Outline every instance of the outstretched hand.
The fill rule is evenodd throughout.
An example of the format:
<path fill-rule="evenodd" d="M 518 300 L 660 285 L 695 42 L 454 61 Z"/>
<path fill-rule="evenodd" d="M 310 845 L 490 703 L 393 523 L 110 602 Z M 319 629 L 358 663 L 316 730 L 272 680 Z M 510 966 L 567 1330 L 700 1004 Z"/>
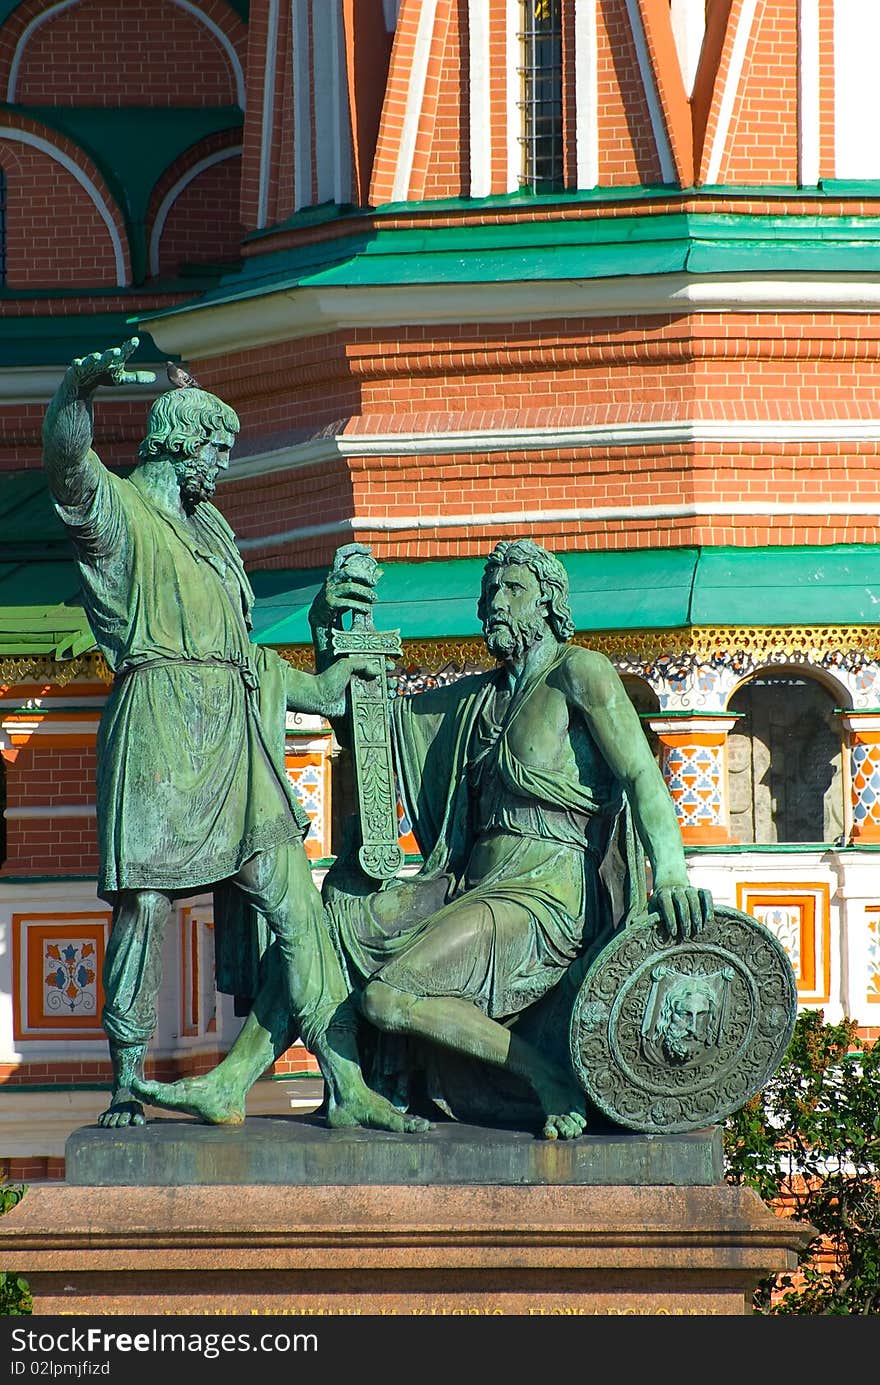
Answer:
<path fill-rule="evenodd" d="M 681 941 L 697 937 L 714 918 L 714 906 L 711 893 L 705 889 L 698 889 L 689 885 L 668 885 L 659 887 L 653 891 L 648 903 L 648 912 L 658 917 L 662 928 L 670 940 Z"/>
<path fill-rule="evenodd" d="M 89 393 L 103 385 L 112 386 L 153 383 L 156 379 L 155 372 L 143 370 L 128 370 L 127 365 L 128 359 L 139 346 L 139 337 L 132 337 L 120 346 L 74 359 L 67 371 L 68 377 L 74 381 L 80 393 Z"/>

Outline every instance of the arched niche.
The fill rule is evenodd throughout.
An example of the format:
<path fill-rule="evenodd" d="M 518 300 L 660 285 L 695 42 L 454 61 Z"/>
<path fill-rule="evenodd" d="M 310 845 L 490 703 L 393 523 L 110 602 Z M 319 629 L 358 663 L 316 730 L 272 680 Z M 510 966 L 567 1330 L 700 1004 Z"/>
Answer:
<path fill-rule="evenodd" d="M 802 669 L 763 669 L 741 684 L 732 695 L 727 710 L 740 718 L 728 736 L 728 780 L 731 836 L 745 844 L 821 843 L 832 844 L 842 841 L 845 832 L 843 730 L 835 709 L 840 702 L 823 682 Z"/>

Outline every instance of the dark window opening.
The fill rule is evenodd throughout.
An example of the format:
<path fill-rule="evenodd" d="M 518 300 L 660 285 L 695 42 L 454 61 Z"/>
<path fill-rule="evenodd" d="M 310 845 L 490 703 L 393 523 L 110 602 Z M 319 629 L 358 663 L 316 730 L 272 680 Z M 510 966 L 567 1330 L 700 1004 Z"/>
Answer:
<path fill-rule="evenodd" d="M 563 137 L 562 29 L 561 0 L 521 0 L 522 29 L 519 35 L 521 56 L 520 77 L 521 98 L 519 104 L 522 120 L 523 169 L 520 181 L 522 185 L 538 192 L 559 191 L 564 185 Z"/>
<path fill-rule="evenodd" d="M 834 710 L 834 699 L 818 681 L 786 674 L 764 675 L 752 679 L 737 690 L 729 702 L 729 711 L 742 717 L 728 737 L 728 774 L 732 838 L 744 843 L 833 843 L 841 841 L 844 828 L 844 791 L 841 726 Z"/>

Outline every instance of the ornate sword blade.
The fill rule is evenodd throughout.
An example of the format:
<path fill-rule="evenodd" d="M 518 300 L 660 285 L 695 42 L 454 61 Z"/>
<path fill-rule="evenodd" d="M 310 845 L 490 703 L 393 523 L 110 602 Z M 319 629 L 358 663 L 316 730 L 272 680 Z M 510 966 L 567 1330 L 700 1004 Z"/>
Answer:
<path fill-rule="evenodd" d="M 367 875 L 376 880 L 390 879 L 399 872 L 404 858 L 398 840 L 397 799 L 392 756 L 387 677 L 385 659 L 402 654 L 399 631 L 379 632 L 363 624 L 348 630 L 334 630 L 331 637 L 333 652 L 341 657 L 375 653 L 377 676 L 371 680 L 354 675 L 349 688 L 354 764 L 361 831 L 360 864 Z"/>

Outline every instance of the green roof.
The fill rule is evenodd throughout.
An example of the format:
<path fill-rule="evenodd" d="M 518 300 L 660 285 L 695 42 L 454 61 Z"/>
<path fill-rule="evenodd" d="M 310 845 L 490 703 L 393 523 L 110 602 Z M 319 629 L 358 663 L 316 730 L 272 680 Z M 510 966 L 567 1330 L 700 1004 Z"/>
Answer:
<path fill-rule="evenodd" d="M 578 631 L 640 627 L 663 628 L 685 624 L 697 550 L 638 550 L 628 553 L 580 553 L 560 555 L 569 575 L 572 613 Z M 404 639 L 477 636 L 482 630 L 475 611 L 485 561 L 481 559 L 384 564 L 374 614 L 377 629 L 400 629 Z M 310 643 L 307 612 L 324 573 L 271 571 L 250 574 L 257 598 L 254 639 L 260 643 L 281 645 Z"/>
<path fill-rule="evenodd" d="M 584 551 L 559 554 L 569 575 L 572 615 L 578 632 L 719 625 L 880 624 L 880 545 L 747 547 L 695 547 L 607 552 Z M 43 653 L 68 658 L 94 646 L 80 605 L 78 579 L 61 524 L 52 508 L 40 470 L 0 474 L 0 655 Z M 404 639 L 467 638 L 481 634 L 476 611 L 484 560 L 472 559 L 384 564 L 374 616 L 379 629 L 399 629 Z M 308 611 L 325 569 L 273 570 L 251 572 L 256 597 L 254 641 L 279 646 L 310 644 Z"/>
<path fill-rule="evenodd" d="M 880 623 L 880 545 L 840 545 L 823 547 L 697 548 L 565 553 L 559 555 L 569 575 L 572 617 L 578 632 L 719 625 L 851 624 Z M 483 566 L 481 558 L 442 562 L 385 563 L 375 610 L 376 627 L 400 629 L 405 639 L 479 636 L 476 606 Z M 309 644 L 308 610 L 323 574 L 306 571 L 271 571 L 251 574 L 257 597 L 255 639 L 261 643 L 281 645 Z"/>

